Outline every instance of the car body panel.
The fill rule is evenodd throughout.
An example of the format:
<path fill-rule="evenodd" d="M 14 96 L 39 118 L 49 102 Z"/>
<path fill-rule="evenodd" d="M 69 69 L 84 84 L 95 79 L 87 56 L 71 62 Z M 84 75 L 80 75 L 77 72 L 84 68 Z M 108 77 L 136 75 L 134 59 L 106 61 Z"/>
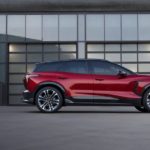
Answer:
<path fill-rule="evenodd" d="M 64 72 L 60 71 L 62 72 L 56 71 L 58 72 L 33 72 L 27 75 L 24 79 L 24 83 L 27 90 L 34 95 L 37 91 L 39 87 L 44 85 L 53 86 L 53 85 L 61 87 L 64 91 L 64 95 L 65 99 L 69 99 L 74 103 L 78 103 L 82 102 L 93 103 L 110 102 L 110 100 L 112 100 L 118 103 L 119 102 L 136 103 L 136 102 L 141 104 L 143 91 L 144 92 L 149 86 L 150 88 L 150 76 L 146 75 L 142 75 L 134 74 L 125 76 L 115 75 L 105 75 L 91 74 L 90 72 L 87 74 L 74 73 Z"/>
<path fill-rule="evenodd" d="M 136 83 L 136 80 L 134 80 L 135 76 L 133 74 L 133 76 L 131 75 L 126 77 L 120 78 L 119 76 L 103 75 L 93 75 L 93 83 L 94 81 L 93 94 L 95 96 L 108 96 L 113 97 L 119 99 L 136 99 L 141 97 L 136 94 L 135 94 L 133 90 Z"/>
<path fill-rule="evenodd" d="M 65 90 L 65 96 L 68 97 L 73 97 L 71 98 L 80 97 L 85 97 L 90 96 L 91 102 L 92 100 L 92 96 L 93 92 L 92 87 L 93 83 L 92 82 L 92 76 L 88 74 L 80 74 L 60 72 L 50 73 L 46 72 L 44 73 L 40 73 L 40 75 L 40 76 L 35 77 L 31 78 L 30 79 L 28 82 L 28 88 L 30 92 L 35 92 L 37 87 L 37 83 L 39 85 L 43 83 L 53 82 L 54 83 L 58 84 L 64 88 Z M 35 73 L 38 75 L 39 73 Z"/>

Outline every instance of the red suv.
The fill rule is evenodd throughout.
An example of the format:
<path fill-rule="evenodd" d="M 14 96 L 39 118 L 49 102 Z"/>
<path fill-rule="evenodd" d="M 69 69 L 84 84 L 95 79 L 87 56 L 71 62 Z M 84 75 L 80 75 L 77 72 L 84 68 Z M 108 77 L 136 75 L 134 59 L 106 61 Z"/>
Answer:
<path fill-rule="evenodd" d="M 37 64 L 33 72 L 27 75 L 24 79 L 24 84 L 26 89 L 23 93 L 24 98 L 24 102 L 36 104 L 39 109 L 43 112 L 55 112 L 59 110 L 62 106 L 71 105 L 84 105 L 121 104 L 127 104 L 135 106 L 135 108 L 143 112 L 150 112 L 150 76 L 137 74 L 119 65 L 110 62 L 105 60 L 97 60 L 76 60 L 60 61 L 44 63 Z"/>

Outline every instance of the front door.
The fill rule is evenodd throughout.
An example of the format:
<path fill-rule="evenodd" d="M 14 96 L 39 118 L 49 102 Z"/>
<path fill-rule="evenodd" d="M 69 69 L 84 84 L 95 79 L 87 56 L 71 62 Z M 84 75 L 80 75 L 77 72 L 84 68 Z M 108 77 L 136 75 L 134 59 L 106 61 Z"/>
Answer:
<path fill-rule="evenodd" d="M 131 73 L 127 71 L 129 70 L 123 70 L 123 68 L 121 66 L 107 62 L 103 61 L 99 61 L 92 60 L 94 61 L 89 61 L 90 70 L 93 77 L 93 96 L 94 102 L 102 102 L 117 101 L 121 99 L 131 99 L 129 98 L 133 97 L 133 91 L 132 91 L 134 84 L 132 81 L 132 77 L 134 76 L 129 74 Z M 118 75 L 119 71 L 120 70 L 126 71 L 127 75 L 127 76 L 122 77 Z"/>

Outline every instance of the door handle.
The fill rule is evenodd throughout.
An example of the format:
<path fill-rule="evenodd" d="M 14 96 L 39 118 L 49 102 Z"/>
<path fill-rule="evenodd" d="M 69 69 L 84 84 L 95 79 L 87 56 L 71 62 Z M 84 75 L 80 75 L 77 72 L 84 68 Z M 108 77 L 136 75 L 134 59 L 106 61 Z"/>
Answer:
<path fill-rule="evenodd" d="M 103 81 L 105 79 L 101 79 L 97 78 L 95 80 L 99 81 Z"/>
<path fill-rule="evenodd" d="M 58 77 L 58 79 L 62 79 L 63 80 L 67 79 L 67 77 Z"/>

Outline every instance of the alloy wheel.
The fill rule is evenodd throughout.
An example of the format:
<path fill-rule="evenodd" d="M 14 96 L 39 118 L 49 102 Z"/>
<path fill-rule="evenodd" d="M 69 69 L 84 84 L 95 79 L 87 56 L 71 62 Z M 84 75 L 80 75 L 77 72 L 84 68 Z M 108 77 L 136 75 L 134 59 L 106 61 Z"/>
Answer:
<path fill-rule="evenodd" d="M 148 94 L 147 92 L 146 102 L 148 107 L 150 108 L 150 91 Z"/>
<path fill-rule="evenodd" d="M 60 104 L 61 98 L 59 94 L 55 89 L 47 88 L 45 89 L 44 89 L 38 94 L 37 101 L 39 108 L 45 112 L 52 112 L 56 110 L 56 108 L 57 110 Z"/>

